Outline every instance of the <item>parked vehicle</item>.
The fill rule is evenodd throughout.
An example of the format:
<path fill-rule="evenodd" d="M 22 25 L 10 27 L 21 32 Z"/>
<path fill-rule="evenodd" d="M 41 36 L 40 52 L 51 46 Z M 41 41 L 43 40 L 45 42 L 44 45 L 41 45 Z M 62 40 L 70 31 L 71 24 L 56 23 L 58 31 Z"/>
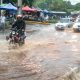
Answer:
<path fill-rule="evenodd" d="M 61 18 L 59 22 L 57 24 L 56 22 L 55 29 L 58 30 L 65 30 L 67 28 L 71 28 L 73 26 L 73 22 L 72 18 Z"/>
<path fill-rule="evenodd" d="M 73 26 L 73 31 L 76 32 L 80 32 L 80 18 L 77 18 Z"/>

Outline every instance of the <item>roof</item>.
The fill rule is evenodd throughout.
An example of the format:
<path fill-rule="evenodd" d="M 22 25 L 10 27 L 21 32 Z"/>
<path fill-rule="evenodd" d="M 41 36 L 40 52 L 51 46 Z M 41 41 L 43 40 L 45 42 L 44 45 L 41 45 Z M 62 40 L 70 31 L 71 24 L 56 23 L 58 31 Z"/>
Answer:
<path fill-rule="evenodd" d="M 60 11 L 50 11 L 50 13 L 55 13 L 66 14 L 66 12 Z"/>

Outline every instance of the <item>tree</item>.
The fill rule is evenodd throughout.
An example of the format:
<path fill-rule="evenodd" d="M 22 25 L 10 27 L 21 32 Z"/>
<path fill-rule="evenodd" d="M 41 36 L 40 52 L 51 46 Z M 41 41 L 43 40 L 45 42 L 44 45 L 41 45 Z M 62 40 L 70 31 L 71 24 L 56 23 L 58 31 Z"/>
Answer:
<path fill-rule="evenodd" d="M 75 10 L 80 10 L 80 3 L 77 3 L 74 7 Z"/>
<path fill-rule="evenodd" d="M 34 1 L 35 0 L 22 0 L 23 5 L 27 5 L 32 6 Z M 4 3 L 17 3 L 17 0 L 3 0 Z"/>
<path fill-rule="evenodd" d="M 25 5 L 29 5 L 31 7 L 33 4 L 34 0 L 23 0 L 23 4 Z"/>
<path fill-rule="evenodd" d="M 46 9 L 50 10 L 63 11 L 67 11 L 68 13 L 68 11 L 73 9 L 73 6 L 72 6 L 70 1 L 58 0 L 36 0 L 36 3 L 35 1 L 34 5 L 39 7 L 43 9 L 45 8 Z"/>

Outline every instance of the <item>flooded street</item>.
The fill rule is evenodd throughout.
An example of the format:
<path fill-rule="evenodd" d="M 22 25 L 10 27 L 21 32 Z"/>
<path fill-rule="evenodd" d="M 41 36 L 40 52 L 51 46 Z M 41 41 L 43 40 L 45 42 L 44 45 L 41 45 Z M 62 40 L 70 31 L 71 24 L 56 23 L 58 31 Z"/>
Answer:
<path fill-rule="evenodd" d="M 15 48 L 17 49 L 12 49 L 11 46 L 9 46 L 7 41 L 5 40 L 5 36 L 7 33 L 7 32 L 3 34 L 1 32 L 0 35 L 0 80 L 62 80 L 62 76 L 71 70 L 71 68 L 77 67 L 80 66 L 80 33 L 75 33 L 70 29 L 63 31 L 56 31 L 54 27 L 54 24 L 49 24 L 51 25 L 27 25 L 26 29 L 27 37 L 25 43 L 25 45 L 21 47 Z"/>

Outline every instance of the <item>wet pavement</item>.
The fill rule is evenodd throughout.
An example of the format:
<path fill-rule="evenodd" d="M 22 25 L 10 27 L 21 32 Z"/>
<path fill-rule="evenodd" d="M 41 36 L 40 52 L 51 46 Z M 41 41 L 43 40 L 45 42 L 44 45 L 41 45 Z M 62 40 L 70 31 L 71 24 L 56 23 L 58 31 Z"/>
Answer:
<path fill-rule="evenodd" d="M 6 36 L 8 32 L 2 33 L 0 33 L 0 80 L 62 80 L 63 75 L 70 71 L 70 69 L 76 67 L 80 65 L 80 44 L 80 33 L 75 33 L 71 30 L 73 29 L 68 29 L 64 31 L 56 31 L 54 27 L 54 24 L 50 24 L 52 25 L 27 25 L 26 29 L 27 37 L 25 43 L 25 45 L 21 47 L 17 47 L 16 49 L 12 49 L 11 46 L 9 46 L 7 41 L 5 39 L 5 34 Z"/>

